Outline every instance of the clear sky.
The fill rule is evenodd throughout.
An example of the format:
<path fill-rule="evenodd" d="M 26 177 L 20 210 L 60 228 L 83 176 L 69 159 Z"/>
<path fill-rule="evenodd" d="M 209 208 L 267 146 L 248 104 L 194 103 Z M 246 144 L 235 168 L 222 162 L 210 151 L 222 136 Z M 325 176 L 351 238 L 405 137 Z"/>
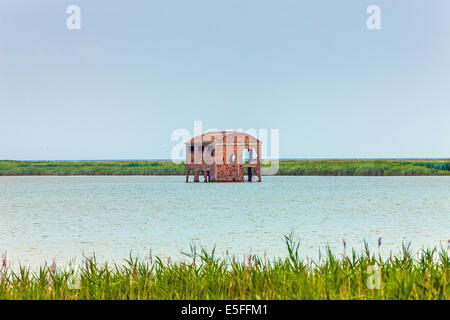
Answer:
<path fill-rule="evenodd" d="M 0 159 L 138 159 L 169 158 L 172 147 L 171 134 L 177 128 L 193 129 L 193 120 L 202 120 L 204 128 L 232 129 L 275 128 L 280 129 L 280 157 L 285 158 L 356 158 L 411 157 L 450 157 L 450 1 L 393 0 L 309 0 L 131 0 L 127 1 L 77 0 L 1 0 L 0 5 Z M 81 30 L 66 29 L 66 8 L 72 3 L 81 7 Z M 381 7 L 381 30 L 368 31 L 366 9 L 371 3 Z"/>

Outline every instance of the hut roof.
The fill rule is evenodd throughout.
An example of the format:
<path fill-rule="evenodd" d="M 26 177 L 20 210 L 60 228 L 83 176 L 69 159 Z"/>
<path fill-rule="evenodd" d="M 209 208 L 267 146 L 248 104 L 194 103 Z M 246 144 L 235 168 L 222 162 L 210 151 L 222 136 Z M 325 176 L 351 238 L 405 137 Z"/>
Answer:
<path fill-rule="evenodd" d="M 238 142 L 244 142 L 247 137 L 250 143 L 257 143 L 261 144 L 262 142 L 258 139 L 249 134 L 243 132 L 237 131 L 216 131 L 212 132 L 207 132 L 203 134 L 198 135 L 185 143 L 188 144 L 211 143 L 213 140 L 218 142 L 222 140 L 225 135 L 226 142 L 229 143 L 234 142 L 234 137 L 237 137 Z"/>

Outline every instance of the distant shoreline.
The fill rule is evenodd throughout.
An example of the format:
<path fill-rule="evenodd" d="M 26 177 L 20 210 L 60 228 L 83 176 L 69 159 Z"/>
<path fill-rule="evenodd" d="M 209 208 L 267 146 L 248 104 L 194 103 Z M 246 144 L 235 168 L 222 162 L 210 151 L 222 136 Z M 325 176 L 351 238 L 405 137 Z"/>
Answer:
<path fill-rule="evenodd" d="M 288 160 L 284 159 L 279 161 L 279 170 L 277 175 L 282 176 L 450 176 L 450 159 L 365 159 L 325 160 L 321 159 L 315 160 Z M 71 161 L 22 161 L 0 160 L 0 176 L 78 176 L 82 175 L 99 176 L 153 175 L 185 175 L 185 165 L 162 160 L 156 161 L 139 160 L 133 161 L 127 160 Z M 263 162 L 263 168 L 268 166 L 268 162 Z"/>
<path fill-rule="evenodd" d="M 415 161 L 419 160 L 428 161 L 445 161 L 450 162 L 450 158 L 436 157 L 419 157 L 395 158 L 389 157 L 371 158 L 367 158 L 361 157 L 363 158 L 281 158 L 278 160 L 282 162 L 291 161 L 357 161 L 373 161 L 377 160 L 390 161 L 392 160 L 397 161 Z M 161 158 L 147 159 L 31 159 L 33 160 L 25 159 L 26 160 L 20 159 L 0 159 L 0 162 L 8 161 L 23 162 L 171 162 L 171 159 Z M 266 158 L 263 160 L 267 161 L 276 160 L 274 159 Z"/>

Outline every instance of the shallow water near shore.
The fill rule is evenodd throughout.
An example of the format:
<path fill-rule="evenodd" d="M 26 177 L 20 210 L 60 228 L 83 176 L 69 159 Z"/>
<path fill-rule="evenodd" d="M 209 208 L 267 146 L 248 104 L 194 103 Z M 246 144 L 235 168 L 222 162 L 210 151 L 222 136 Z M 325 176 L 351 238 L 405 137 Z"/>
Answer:
<path fill-rule="evenodd" d="M 182 259 L 182 252 L 188 252 L 191 243 L 211 249 L 215 244 L 217 254 L 227 253 L 240 257 L 250 254 L 272 257 L 283 257 L 288 253 L 282 236 L 292 231 L 301 242 L 300 255 L 318 259 L 319 250 L 329 245 L 335 254 L 343 252 L 343 238 L 348 248 L 362 249 L 364 239 L 374 251 L 386 255 L 399 252 L 403 242 L 410 242 L 413 250 L 436 247 L 447 248 L 450 237 L 450 177 L 263 177 L 263 183 L 185 183 L 183 176 L 104 176 L 34 177 L 0 177 L 0 253 L 6 252 L 8 261 L 33 267 L 55 260 L 58 265 L 64 265 L 73 259 L 79 263 L 84 255 L 89 256 L 94 252 L 99 261 L 123 262 L 130 254 L 145 258 L 151 253 L 165 258 Z M 381 236 L 383 245 L 378 249 L 377 242 Z"/>

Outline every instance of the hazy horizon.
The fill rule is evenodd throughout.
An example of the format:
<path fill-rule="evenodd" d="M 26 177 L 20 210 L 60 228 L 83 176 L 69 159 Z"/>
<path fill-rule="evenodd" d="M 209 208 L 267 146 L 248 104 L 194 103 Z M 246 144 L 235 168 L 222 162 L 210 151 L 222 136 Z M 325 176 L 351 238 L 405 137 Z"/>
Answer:
<path fill-rule="evenodd" d="M 204 129 L 279 129 L 280 159 L 429 159 L 450 158 L 450 1 L 338 1 L 324 0 L 302 2 L 291 0 L 277 1 L 261 0 L 173 1 L 139 0 L 122 2 L 72 0 L 30 2 L 25 0 L 0 2 L 0 159 L 16 160 L 125 159 L 170 159 L 172 149 L 178 142 L 171 141 L 172 131 L 186 127 L 192 134 L 194 121 L 202 119 Z M 81 8 L 81 30 L 70 30 L 66 27 L 67 7 L 74 4 Z M 381 30 L 368 30 L 366 8 L 373 3 L 381 8 Z"/>

